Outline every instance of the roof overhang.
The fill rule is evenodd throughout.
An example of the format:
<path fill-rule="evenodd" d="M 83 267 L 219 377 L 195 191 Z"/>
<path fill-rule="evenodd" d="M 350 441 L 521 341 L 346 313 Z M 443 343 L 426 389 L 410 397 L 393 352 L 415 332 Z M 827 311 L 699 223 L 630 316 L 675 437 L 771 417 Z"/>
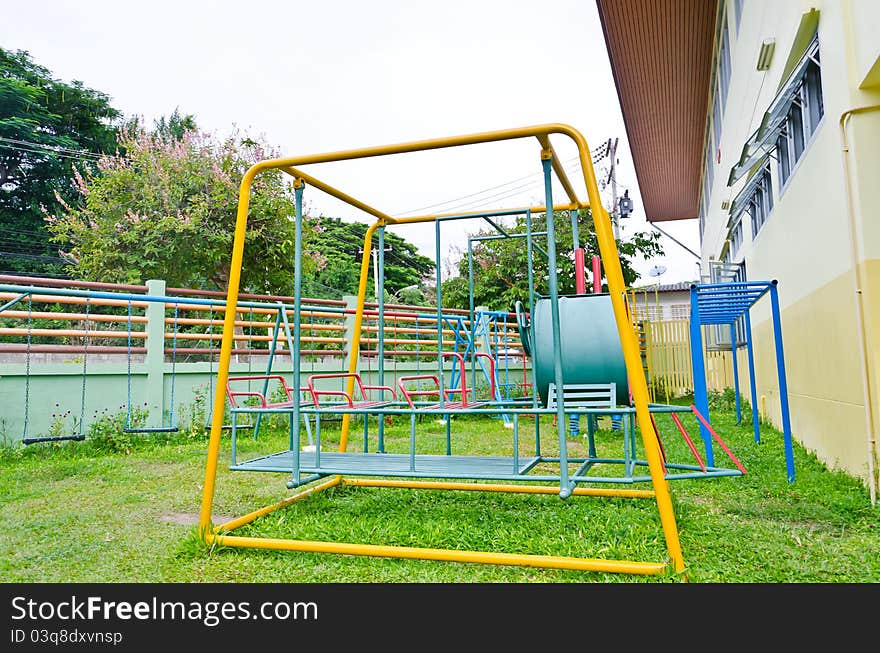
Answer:
<path fill-rule="evenodd" d="M 697 218 L 699 214 L 701 178 L 717 9 L 717 0 L 596 0 L 647 219 L 656 222 Z"/>

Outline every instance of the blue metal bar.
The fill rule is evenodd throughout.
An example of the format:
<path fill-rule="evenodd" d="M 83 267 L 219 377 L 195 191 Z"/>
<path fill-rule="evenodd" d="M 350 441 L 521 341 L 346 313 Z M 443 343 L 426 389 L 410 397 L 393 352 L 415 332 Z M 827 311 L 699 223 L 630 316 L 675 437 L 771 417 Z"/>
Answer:
<path fill-rule="evenodd" d="M 321 440 L 320 415 L 316 413 L 315 418 L 315 466 L 320 468 Z M 296 447 L 293 454 L 298 460 L 299 456 L 299 447 Z M 299 467 L 298 462 L 296 467 Z"/>
<path fill-rule="evenodd" d="M 731 323 L 730 326 L 731 351 L 733 363 L 733 378 L 737 424 L 741 424 L 742 420 L 741 407 L 741 401 L 739 387 L 738 365 L 737 356 L 737 343 L 735 323 Z"/>
<path fill-rule="evenodd" d="M 578 214 L 578 210 L 570 210 L 570 217 L 572 229 L 573 249 L 579 249 L 579 235 Z"/>
<path fill-rule="evenodd" d="M 234 467 L 237 463 L 237 415 L 234 411 L 231 417 L 231 463 Z"/>
<path fill-rule="evenodd" d="M 499 232 L 501 234 L 505 236 L 509 236 L 510 234 L 496 223 L 488 217 L 484 216 L 483 219 Z"/>
<path fill-rule="evenodd" d="M 369 453 L 368 440 L 368 422 L 369 414 L 364 412 L 363 419 L 363 453 Z M 381 416 L 378 421 L 379 423 L 383 422 Z"/>
<path fill-rule="evenodd" d="M 443 351 L 442 334 L 443 326 L 442 303 L 442 280 L 441 249 L 440 228 L 441 224 L 438 219 L 435 223 L 435 254 L 436 276 L 436 293 L 437 309 L 436 313 L 437 325 L 437 359 L 438 369 L 437 373 L 438 381 L 438 389 L 439 395 L 438 399 L 440 406 L 445 406 L 444 380 L 443 367 Z"/>
<path fill-rule="evenodd" d="M 760 443 L 760 426 L 757 399 L 757 392 L 755 375 L 755 371 L 750 314 L 748 310 L 744 315 L 745 322 L 746 340 L 749 371 L 750 389 L 750 396 L 754 437 L 756 443 Z"/>
<path fill-rule="evenodd" d="M 532 230 L 532 220 L 531 211 L 527 211 L 525 216 L 526 220 L 527 266 L 529 301 L 529 330 L 528 337 L 532 347 L 535 342 L 534 313 L 535 307 L 534 262 L 533 250 L 534 244 L 533 240 L 535 235 Z M 532 363 L 530 367 L 532 406 L 538 407 L 537 378 L 536 366 L 534 362 L 534 351 L 532 351 Z M 534 415 L 535 429 L 535 456 L 541 456 L 540 437 L 540 428 L 539 415 Z"/>
<path fill-rule="evenodd" d="M 477 331 L 477 326 L 475 322 L 474 276 L 473 271 L 473 262 L 472 243 L 470 237 L 468 240 L 468 272 L 469 302 L 469 316 L 471 328 L 471 340 L 474 345 Z M 476 356 L 471 356 L 471 365 L 472 387 L 476 389 Z"/>
<path fill-rule="evenodd" d="M 776 281 L 774 280 L 771 286 L 771 303 L 778 377 L 780 398 L 780 404 L 782 420 L 788 481 L 794 483 L 795 475 L 792 438 L 788 399 L 788 393 L 784 359 L 783 343 L 781 327 L 781 319 Z"/>
<path fill-rule="evenodd" d="M 697 295 L 696 286 L 692 284 L 690 292 L 691 305 L 690 328 L 691 351 L 694 386 L 694 400 L 698 410 L 709 421 L 709 411 L 701 327 L 701 319 Z M 714 466 L 714 460 L 711 433 L 700 423 L 700 433 L 704 443 L 708 465 Z"/>
<path fill-rule="evenodd" d="M 519 463 L 519 434 L 518 423 L 519 425 L 518 415 L 513 415 L 513 464 L 514 472 L 518 471 Z"/>
<path fill-rule="evenodd" d="M 771 282 L 759 281 L 745 281 L 743 282 L 724 282 L 720 283 L 698 284 L 698 288 L 707 290 L 710 289 L 753 288 L 763 288 L 765 291 L 769 289 Z"/>
<path fill-rule="evenodd" d="M 410 471 L 415 472 L 415 444 L 416 422 L 416 415 L 414 411 L 411 416 L 410 423 Z"/>
<path fill-rule="evenodd" d="M 0 292 L 16 292 L 28 295 L 36 294 L 57 296 L 105 299 L 124 301 L 151 302 L 186 305 L 219 306 L 226 306 L 226 300 L 221 298 L 211 299 L 206 299 L 161 295 L 153 295 L 86 290 L 55 288 L 43 288 L 35 286 L 26 286 L 11 284 L 0 284 Z M 273 309 L 278 305 L 274 303 L 241 301 L 236 303 L 237 308 L 268 308 Z M 307 305 L 306 309 L 310 310 L 343 314 L 346 310 L 340 307 Z"/>
<path fill-rule="evenodd" d="M 384 290 L 385 286 L 384 269 L 385 228 L 384 225 L 377 228 L 378 240 L 377 265 L 378 293 L 377 301 L 378 305 L 378 382 L 380 386 L 385 385 L 384 380 Z M 377 449 L 379 453 L 384 453 L 384 420 L 380 416 L 377 427 Z M 368 430 L 368 416 L 364 415 L 365 446 L 367 446 Z"/>
<path fill-rule="evenodd" d="M 21 301 L 25 298 L 29 296 L 30 293 L 21 293 L 18 297 L 11 300 L 6 303 L 2 306 L 0 306 L 0 313 L 1 313 Z"/>
<path fill-rule="evenodd" d="M 281 322 L 281 317 L 284 311 L 282 305 L 279 305 L 272 337 L 272 341 L 270 345 L 266 369 L 266 378 L 263 383 L 262 394 L 264 398 L 267 396 L 269 380 L 277 344 Z M 261 423 L 262 414 L 258 414 L 254 422 L 254 427 L 252 437 L 256 441 Z"/>
<path fill-rule="evenodd" d="M 483 241 L 505 239 L 514 239 L 527 237 L 527 234 L 519 233 L 509 233 L 505 235 L 483 236 L 478 236 L 469 238 L 469 241 Z M 547 253 L 541 246 L 533 242 L 533 247 L 542 253 L 546 257 Z M 546 235 L 546 231 L 532 232 L 533 237 Z"/>
<path fill-rule="evenodd" d="M 548 281 L 551 309 L 554 363 L 554 376 L 557 392 L 556 409 L 560 456 L 560 498 L 567 498 L 571 493 L 567 463 L 567 437 L 565 425 L 565 419 L 561 346 L 561 336 L 556 265 L 556 250 L 554 220 L 552 197 L 551 167 L 552 161 L 550 155 L 542 155 L 542 164 L 544 176 L 546 219 L 548 262 Z"/>
<path fill-rule="evenodd" d="M 295 184 L 295 234 L 294 279 L 294 309 L 293 342 L 294 349 L 291 351 L 294 401 L 292 406 L 291 427 L 291 439 L 295 438 L 297 442 L 291 442 L 291 446 L 293 465 L 291 481 L 295 483 L 299 482 L 300 454 L 300 414 L 301 392 L 301 298 L 302 264 L 302 223 L 303 219 L 302 202 L 304 183 L 300 180 L 300 184 Z M 316 446 L 316 461 L 319 454 L 320 442 L 319 437 Z"/>

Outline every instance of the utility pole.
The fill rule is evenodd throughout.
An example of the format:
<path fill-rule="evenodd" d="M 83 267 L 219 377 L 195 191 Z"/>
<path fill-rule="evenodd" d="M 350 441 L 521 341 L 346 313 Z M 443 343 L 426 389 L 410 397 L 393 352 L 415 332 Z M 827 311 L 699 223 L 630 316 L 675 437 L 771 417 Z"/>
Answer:
<path fill-rule="evenodd" d="M 616 151 L 618 143 L 618 138 L 614 138 L 613 141 L 609 139 L 607 145 L 608 156 L 610 157 L 610 164 L 609 177 L 608 181 L 611 185 L 612 193 L 612 205 L 611 216 L 614 232 L 614 236 L 616 240 L 620 240 L 619 225 L 619 215 L 617 191 L 616 172 Z"/>
<path fill-rule="evenodd" d="M 374 291 L 374 296 L 378 301 L 379 293 L 378 261 L 378 248 L 374 247 L 371 250 L 373 261 Z M 389 244 L 384 247 L 384 252 L 388 252 L 392 251 L 392 246 Z M 358 253 L 362 255 L 363 253 L 363 249 L 359 249 Z"/>

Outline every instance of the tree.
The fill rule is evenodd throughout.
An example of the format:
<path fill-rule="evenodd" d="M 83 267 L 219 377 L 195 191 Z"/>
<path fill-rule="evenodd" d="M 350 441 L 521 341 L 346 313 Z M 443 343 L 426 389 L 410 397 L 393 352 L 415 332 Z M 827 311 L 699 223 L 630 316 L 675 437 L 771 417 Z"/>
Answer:
<path fill-rule="evenodd" d="M 344 294 L 357 294 L 364 238 L 368 225 L 358 222 L 346 222 L 334 217 L 321 216 L 315 219 L 315 234 L 309 245 L 322 256 L 323 266 L 304 282 L 304 292 L 317 297 L 329 296 L 337 298 Z M 415 246 L 396 234 L 386 230 L 384 239 L 386 250 L 384 259 L 385 289 L 388 294 L 406 302 L 418 301 L 420 297 L 411 287 L 420 285 L 424 278 L 433 272 L 434 264 L 430 259 L 419 254 Z M 374 285 L 371 281 L 368 287 L 368 295 L 374 296 Z M 377 247 L 377 241 L 374 235 L 373 248 Z"/>
<path fill-rule="evenodd" d="M 172 286 L 223 288 L 227 285 L 240 182 L 248 167 L 261 160 L 278 155 L 263 143 L 236 133 L 219 142 L 211 135 L 187 128 L 175 132 L 181 118 L 157 122 L 158 132 L 149 132 L 134 124 L 120 135 L 120 144 L 126 154 L 104 155 L 97 163 L 96 169 L 82 173 L 75 167 L 74 180 L 81 202 L 69 203 L 59 195 L 60 212 L 45 211 L 54 242 L 72 245 L 67 253 L 71 272 L 82 278 L 122 283 L 141 283 L 150 278 L 163 278 Z M 241 287 L 249 291 L 288 294 L 293 292 L 294 202 L 291 180 L 278 170 L 259 173 L 252 186 Z M 312 273 L 322 265 L 322 258 L 314 251 L 303 258 L 305 272 Z M 310 221 L 304 221 L 304 242 L 311 237 Z"/>
<path fill-rule="evenodd" d="M 494 310 L 512 310 L 517 300 L 528 303 L 528 266 L 527 243 L 524 237 L 473 242 L 472 247 L 475 305 L 484 305 Z M 571 223 L 567 213 L 555 215 L 554 223 L 556 238 L 558 290 L 561 294 L 573 294 L 575 290 L 575 272 Z M 648 258 L 663 254 L 658 233 L 638 232 L 629 240 L 616 242 L 625 283 L 630 286 L 640 277 L 632 265 L 632 260 L 637 256 Z M 452 308 L 469 308 L 468 277 L 468 260 L 465 254 L 457 262 L 458 275 L 448 279 L 442 283 L 443 305 Z M 586 249 L 588 261 L 591 255 L 599 253 L 594 223 L 589 209 L 582 209 L 578 217 L 579 244 Z M 535 246 L 533 252 L 533 275 L 536 293 L 545 295 L 549 294 L 547 257 Z M 546 215 L 532 216 L 532 232 L 543 232 L 546 227 Z M 508 233 L 526 233 L 526 218 L 520 215 Z M 535 236 L 534 243 L 546 250 L 546 237 Z M 586 275 L 589 286 L 592 274 L 587 263 Z M 482 231 L 476 236 L 497 234 Z"/>
<path fill-rule="evenodd" d="M 101 153 L 114 153 L 116 149 L 116 121 L 121 114 L 110 105 L 109 97 L 76 81 L 66 83 L 53 78 L 49 70 L 34 63 L 26 51 L 8 51 L 0 48 L 0 227 L 0 256 L 3 270 L 27 273 L 58 274 L 63 268 L 63 263 L 57 256 L 57 248 L 50 245 L 50 235 L 43 222 L 42 205 L 54 212 L 58 207 L 56 194 L 66 202 L 74 202 L 77 194 L 71 167 L 75 163 L 83 173 L 92 168 Z"/>

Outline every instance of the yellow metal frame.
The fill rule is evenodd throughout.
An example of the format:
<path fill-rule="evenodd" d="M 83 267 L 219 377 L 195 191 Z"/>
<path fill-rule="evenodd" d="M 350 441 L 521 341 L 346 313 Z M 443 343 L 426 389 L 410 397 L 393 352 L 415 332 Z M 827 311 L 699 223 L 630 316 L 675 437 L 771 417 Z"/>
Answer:
<path fill-rule="evenodd" d="M 664 475 L 657 435 L 650 420 L 648 389 L 640 361 L 638 339 L 626 311 L 626 290 L 609 214 L 602 206 L 589 148 L 582 134 L 566 124 L 550 124 L 296 157 L 268 160 L 257 163 L 246 172 L 241 183 L 228 285 L 223 332 L 198 532 L 206 543 L 237 547 L 524 566 L 638 574 L 660 574 L 670 567 L 678 573 L 685 569 L 668 482 Z M 296 188 L 309 184 L 377 218 L 365 233 L 349 372 L 356 371 L 368 279 L 372 236 L 379 226 L 436 221 L 442 214 L 396 219 L 299 170 L 300 166 L 520 139 L 536 138 L 541 148 L 541 159 L 549 159 L 570 203 L 553 207 L 554 211 L 591 207 L 600 251 L 622 347 L 636 413 L 645 448 L 653 490 L 619 490 L 575 488 L 573 494 L 580 496 L 611 496 L 656 499 L 668 553 L 668 561 L 650 562 L 373 545 L 369 544 L 230 536 L 228 532 L 323 489 L 343 485 L 370 487 L 493 491 L 533 493 L 559 493 L 559 487 L 503 484 L 345 479 L 340 474 L 280 501 L 218 526 L 212 525 L 212 510 L 225 404 L 224 389 L 228 378 L 251 188 L 255 175 L 268 170 L 282 170 L 293 177 Z M 588 199 L 580 200 L 554 152 L 549 136 L 555 134 L 569 137 L 577 147 Z M 343 417 L 340 451 L 346 451 L 350 414 Z M 546 211 L 546 207 L 530 207 L 533 212 Z M 348 381 L 352 392 L 353 378 Z"/>

